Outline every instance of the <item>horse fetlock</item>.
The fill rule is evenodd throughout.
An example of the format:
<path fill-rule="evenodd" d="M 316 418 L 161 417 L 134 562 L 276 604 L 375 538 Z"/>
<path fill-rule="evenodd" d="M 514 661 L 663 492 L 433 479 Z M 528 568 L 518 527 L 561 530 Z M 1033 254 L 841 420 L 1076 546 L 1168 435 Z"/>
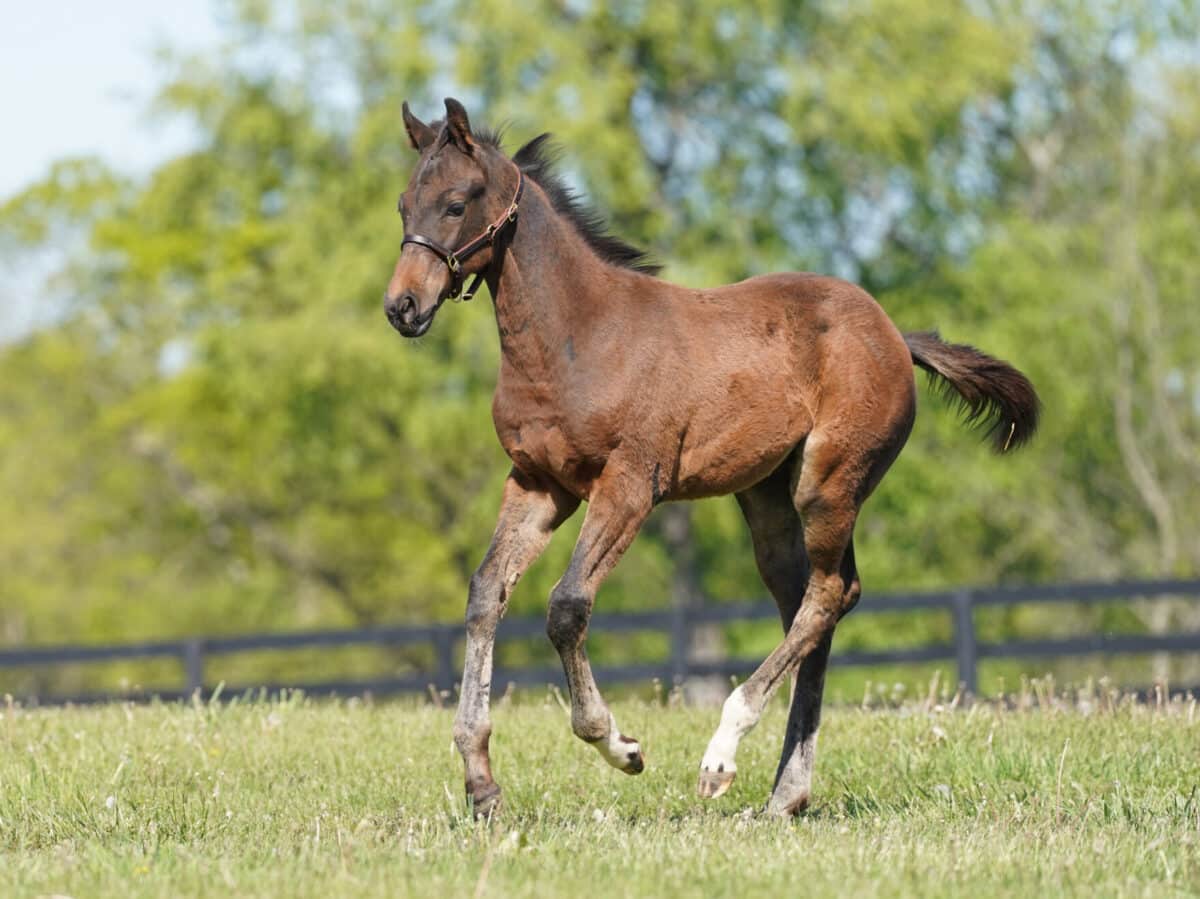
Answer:
<path fill-rule="evenodd" d="M 573 715 L 573 729 L 577 736 L 595 747 L 604 759 L 615 768 L 629 774 L 640 774 L 645 768 L 644 755 L 638 741 L 621 733 L 614 718 L 610 712 L 605 712 L 604 716 L 577 717 Z"/>
<path fill-rule="evenodd" d="M 571 719 L 572 730 L 575 735 L 586 742 L 595 744 L 607 741 L 610 734 L 616 732 L 615 722 L 611 714 L 606 711 L 598 714 L 578 709 L 573 709 Z"/>
<path fill-rule="evenodd" d="M 604 759 L 613 767 L 625 773 L 633 775 L 642 773 L 645 768 L 645 759 L 639 743 L 634 739 L 616 733 L 614 736 L 592 742 Z"/>
<path fill-rule="evenodd" d="M 606 761 L 612 766 L 625 773 L 633 775 L 642 773 L 645 768 L 645 759 L 638 740 L 622 735 L 614 728 L 607 738 L 593 743 Z"/>
<path fill-rule="evenodd" d="M 453 741 L 460 754 L 467 758 L 480 753 L 486 756 L 488 751 L 491 731 L 490 724 L 480 724 L 466 720 L 456 719 L 453 728 Z"/>

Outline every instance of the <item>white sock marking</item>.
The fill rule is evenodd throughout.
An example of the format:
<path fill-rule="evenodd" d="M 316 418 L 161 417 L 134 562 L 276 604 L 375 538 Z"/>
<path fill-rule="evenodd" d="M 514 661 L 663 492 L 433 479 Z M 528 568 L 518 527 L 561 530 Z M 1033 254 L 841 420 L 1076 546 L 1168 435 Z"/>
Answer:
<path fill-rule="evenodd" d="M 756 725 L 758 718 L 744 698 L 742 687 L 737 687 L 724 702 L 720 724 L 710 742 L 702 760 L 701 769 L 710 772 L 736 772 L 735 756 L 740 739 Z"/>
<path fill-rule="evenodd" d="M 629 767 L 631 762 L 630 755 L 637 756 L 640 752 L 640 745 L 635 741 L 628 741 L 623 739 L 614 717 L 610 711 L 610 728 L 607 737 L 594 744 L 608 763 L 614 767 L 623 770 Z"/>

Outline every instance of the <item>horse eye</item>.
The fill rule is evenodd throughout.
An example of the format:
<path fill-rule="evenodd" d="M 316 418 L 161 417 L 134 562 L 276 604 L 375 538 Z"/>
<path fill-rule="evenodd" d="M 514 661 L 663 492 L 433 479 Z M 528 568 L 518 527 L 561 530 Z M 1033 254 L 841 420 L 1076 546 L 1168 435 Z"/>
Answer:
<path fill-rule="evenodd" d="M 461 202 L 456 202 L 451 204 L 447 209 L 446 214 L 452 217 L 460 217 L 464 214 L 465 208 L 465 204 Z"/>

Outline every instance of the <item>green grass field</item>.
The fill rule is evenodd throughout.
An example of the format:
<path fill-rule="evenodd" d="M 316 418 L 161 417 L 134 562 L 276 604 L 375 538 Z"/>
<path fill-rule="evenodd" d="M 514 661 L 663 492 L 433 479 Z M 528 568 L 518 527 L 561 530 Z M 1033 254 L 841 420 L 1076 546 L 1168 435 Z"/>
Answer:
<path fill-rule="evenodd" d="M 624 731 L 643 740 L 649 768 L 637 779 L 619 774 L 572 736 L 564 713 L 552 696 L 529 695 L 494 710 L 493 762 L 507 801 L 502 815 L 489 824 L 468 819 L 461 799 L 460 764 L 450 742 L 452 712 L 417 703 L 236 702 L 232 704 L 3 711 L 0 727 L 0 897 L 262 896 L 823 896 L 1171 896 L 1200 895 L 1200 716 L 1194 704 L 1071 711 L 1006 711 L 990 705 L 950 711 L 918 704 L 883 710 L 828 708 L 820 744 L 813 807 L 794 823 L 765 820 L 756 815 L 768 793 L 785 717 L 778 702 L 743 744 L 738 781 L 728 795 L 709 805 L 694 797 L 695 772 L 718 713 L 628 699 L 613 706 Z"/>

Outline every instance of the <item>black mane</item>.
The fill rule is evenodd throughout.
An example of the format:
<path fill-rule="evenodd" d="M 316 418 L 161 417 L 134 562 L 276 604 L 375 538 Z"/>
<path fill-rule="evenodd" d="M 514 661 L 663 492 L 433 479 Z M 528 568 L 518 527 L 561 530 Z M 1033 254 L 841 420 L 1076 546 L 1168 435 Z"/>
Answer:
<path fill-rule="evenodd" d="M 611 234 L 602 216 L 583 201 L 563 180 L 555 170 L 555 164 L 560 154 L 549 133 L 543 133 L 528 142 L 513 155 L 512 160 L 524 174 L 542 187 L 557 212 L 568 219 L 594 252 L 606 262 L 642 273 L 653 275 L 658 273 L 660 266 L 651 261 L 647 253 Z M 475 134 L 476 139 L 501 151 L 499 133 L 479 129 Z"/>

